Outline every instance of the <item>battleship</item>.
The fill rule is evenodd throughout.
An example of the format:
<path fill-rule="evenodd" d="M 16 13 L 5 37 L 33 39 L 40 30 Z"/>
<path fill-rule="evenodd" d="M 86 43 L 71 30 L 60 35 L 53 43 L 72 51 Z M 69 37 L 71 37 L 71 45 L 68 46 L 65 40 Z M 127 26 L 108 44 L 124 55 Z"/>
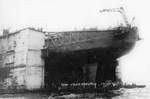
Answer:
<path fill-rule="evenodd" d="M 126 54 L 133 48 L 137 40 L 139 39 L 136 26 L 131 26 L 126 17 L 124 14 L 124 10 L 122 7 L 118 9 L 105 9 L 100 11 L 101 13 L 104 12 L 120 12 L 123 17 L 126 24 L 125 26 L 116 26 L 116 27 L 105 30 L 101 30 L 94 28 L 90 29 L 86 29 L 78 31 L 69 31 L 59 32 L 52 34 L 52 33 L 47 34 L 47 38 L 45 41 L 45 47 L 42 51 L 43 53 L 42 57 L 44 58 L 45 62 L 45 84 L 46 88 L 50 88 L 53 86 L 60 86 L 63 82 L 64 84 L 81 83 L 100 83 L 111 80 L 109 81 L 115 82 L 119 80 L 117 76 L 116 75 L 116 67 L 118 66 L 118 62 L 117 59 Z"/>

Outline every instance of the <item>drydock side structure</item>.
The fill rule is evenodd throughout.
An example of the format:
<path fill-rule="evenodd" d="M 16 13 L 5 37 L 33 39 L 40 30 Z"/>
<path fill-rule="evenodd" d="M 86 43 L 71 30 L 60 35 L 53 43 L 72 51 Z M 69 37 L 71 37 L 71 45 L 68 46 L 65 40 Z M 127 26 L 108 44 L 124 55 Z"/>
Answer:
<path fill-rule="evenodd" d="M 41 57 L 41 49 L 43 49 L 45 37 L 44 33 L 33 30 L 29 28 L 25 28 L 27 29 L 23 29 L 14 33 L 10 33 L 10 34 L 4 32 L 3 36 L 0 37 L 0 88 L 5 89 L 35 89 L 42 88 L 42 87 L 44 84 L 44 61 Z"/>

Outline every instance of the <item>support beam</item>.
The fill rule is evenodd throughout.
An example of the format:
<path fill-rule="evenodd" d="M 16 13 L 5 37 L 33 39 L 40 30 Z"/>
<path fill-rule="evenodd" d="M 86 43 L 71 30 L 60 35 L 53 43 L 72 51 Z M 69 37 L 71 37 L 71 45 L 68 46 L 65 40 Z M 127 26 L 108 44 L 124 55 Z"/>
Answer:
<path fill-rule="evenodd" d="M 110 80 L 114 82 L 117 80 L 116 73 L 116 66 L 118 65 L 118 61 L 116 60 L 109 60 L 105 61 L 99 61 L 98 64 L 96 76 L 96 82 L 99 83 L 104 82 L 108 80 Z"/>

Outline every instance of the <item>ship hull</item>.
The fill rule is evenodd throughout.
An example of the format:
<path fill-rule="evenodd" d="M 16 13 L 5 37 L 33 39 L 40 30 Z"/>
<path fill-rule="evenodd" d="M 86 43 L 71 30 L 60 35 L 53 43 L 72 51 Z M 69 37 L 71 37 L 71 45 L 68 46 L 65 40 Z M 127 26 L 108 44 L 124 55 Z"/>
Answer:
<path fill-rule="evenodd" d="M 72 40 L 73 37 L 70 39 L 67 38 L 68 42 L 63 44 L 58 43 L 58 40 L 53 41 L 53 46 L 52 44 L 52 40 L 48 39 L 46 44 L 47 48 L 43 50 L 43 57 L 45 61 L 45 82 L 47 87 L 54 84 L 69 83 L 78 82 L 82 83 L 83 82 L 102 82 L 108 80 L 116 81 L 116 72 L 115 70 L 118 63 L 116 59 L 128 53 L 133 47 L 134 46 L 137 39 L 137 34 L 135 28 L 118 28 L 118 29 L 103 31 L 81 31 L 75 34 L 79 34 L 83 32 L 84 34 L 88 34 L 88 39 L 86 35 L 82 36 L 79 36 L 78 40 L 74 40 L 74 43 Z M 90 74 L 94 76 L 90 78 Z M 92 64 L 93 65 L 88 65 L 88 64 Z"/>

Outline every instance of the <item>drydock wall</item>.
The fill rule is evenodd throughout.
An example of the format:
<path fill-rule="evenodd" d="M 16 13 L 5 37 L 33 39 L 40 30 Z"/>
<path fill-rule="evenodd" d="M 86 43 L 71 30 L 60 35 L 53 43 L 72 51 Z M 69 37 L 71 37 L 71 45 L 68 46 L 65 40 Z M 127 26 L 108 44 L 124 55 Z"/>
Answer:
<path fill-rule="evenodd" d="M 35 89 L 40 88 L 42 87 L 44 83 L 43 67 L 43 61 L 41 57 L 41 49 L 43 48 L 44 44 L 44 37 L 45 39 L 44 33 L 35 31 L 30 29 L 25 29 L 15 33 L 6 35 L 0 37 L 0 85 L 1 87 L 0 88 L 6 89 L 7 88 L 14 89 L 12 88 L 19 89 Z"/>

